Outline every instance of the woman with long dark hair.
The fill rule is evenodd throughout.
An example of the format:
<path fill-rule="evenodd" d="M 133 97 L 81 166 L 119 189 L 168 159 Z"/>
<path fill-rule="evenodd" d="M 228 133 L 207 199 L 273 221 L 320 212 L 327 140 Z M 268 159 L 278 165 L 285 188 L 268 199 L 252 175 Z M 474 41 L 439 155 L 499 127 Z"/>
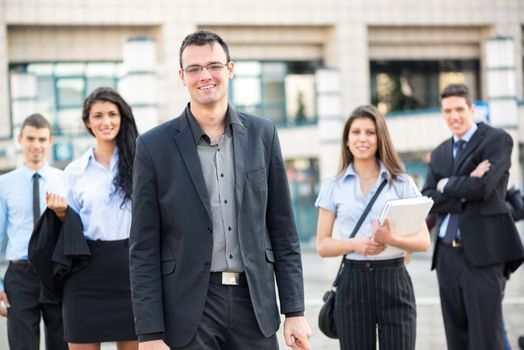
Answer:
<path fill-rule="evenodd" d="M 344 126 L 341 145 L 341 161 L 338 174 L 323 183 L 316 204 L 319 209 L 317 236 L 317 251 L 323 257 L 344 255 L 346 259 L 340 281 L 337 286 L 335 318 L 341 349 L 354 349 L 358 350 L 375 349 L 378 335 L 380 349 L 415 349 L 416 319 L 415 300 L 411 280 L 404 266 L 403 253 L 381 254 L 389 244 L 405 251 L 424 251 L 430 246 L 430 240 L 426 224 L 422 221 L 418 230 L 407 236 L 397 236 L 387 220 L 380 226 L 377 221 L 386 202 L 390 200 L 421 196 L 413 180 L 403 172 L 400 161 L 391 141 L 384 118 L 374 106 L 359 106 L 353 111 Z M 368 215 L 352 239 L 350 236 L 364 210 L 384 179 L 388 182 L 379 194 Z M 331 238 L 335 222 L 342 239 Z"/>
<path fill-rule="evenodd" d="M 132 173 L 136 138 L 138 134 L 131 108 L 117 92 L 111 88 L 102 87 L 94 90 L 83 102 L 82 120 L 88 131 L 95 139 L 95 148 L 89 148 L 81 158 L 74 161 L 66 167 L 65 172 L 68 188 L 67 199 L 54 194 L 47 194 L 47 205 L 63 220 L 68 205 L 79 214 L 83 227 L 83 231 L 92 255 L 87 266 L 69 275 L 64 282 L 63 302 L 64 334 L 71 350 L 91 350 L 100 349 L 100 342 L 117 342 L 118 350 L 130 350 L 139 348 L 135 332 L 130 293 L 128 258 L 128 242 L 131 220 Z"/>

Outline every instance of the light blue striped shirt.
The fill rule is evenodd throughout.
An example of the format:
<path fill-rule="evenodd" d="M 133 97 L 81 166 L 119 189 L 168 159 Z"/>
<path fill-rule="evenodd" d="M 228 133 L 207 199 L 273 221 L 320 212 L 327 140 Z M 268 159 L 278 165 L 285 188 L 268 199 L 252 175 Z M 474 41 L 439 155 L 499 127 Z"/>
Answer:
<path fill-rule="evenodd" d="M 67 187 L 67 204 L 78 213 L 82 222 L 85 237 L 91 240 L 103 240 L 108 241 L 125 239 L 129 237 L 131 218 L 131 204 L 128 200 L 122 208 L 122 195 L 118 193 L 111 196 L 114 191 L 113 179 L 118 174 L 118 153 L 116 147 L 108 169 L 96 161 L 93 153 L 94 149 L 90 147 L 81 158 L 74 161 L 66 167 L 65 172 Z"/>
<path fill-rule="evenodd" d="M 321 189 L 315 204 L 316 207 L 322 208 L 336 213 L 335 222 L 335 226 L 339 231 L 342 239 L 348 239 L 365 208 L 375 193 L 383 179 L 389 176 L 382 163 L 380 163 L 380 174 L 375 184 L 366 197 L 364 196 L 360 187 L 360 181 L 351 164 L 350 163 L 345 173 L 340 176 L 331 177 L 323 182 Z M 386 202 L 390 200 L 417 197 L 421 196 L 420 192 L 417 188 L 412 178 L 405 174 L 401 174 L 391 185 L 387 184 L 379 195 L 361 226 L 355 237 L 371 237 L 372 227 L 373 221 L 378 219 Z M 397 256 L 379 257 L 361 255 L 355 252 L 350 252 L 346 257 L 352 260 L 381 260 L 401 257 L 402 253 Z"/>
<path fill-rule="evenodd" d="M 47 165 L 36 171 L 28 167 L 23 166 L 1 176 L 0 177 L 0 247 L 2 246 L 4 238 L 7 237 L 6 256 L 7 260 L 24 260 L 28 259 L 28 244 L 34 227 L 33 216 L 33 176 L 37 171 L 40 176 L 39 184 L 40 204 L 41 213 L 46 209 L 45 194 L 49 192 L 65 195 L 64 174 L 62 170 L 51 167 Z M 0 280 L 0 290 L 3 290 L 3 284 Z"/>

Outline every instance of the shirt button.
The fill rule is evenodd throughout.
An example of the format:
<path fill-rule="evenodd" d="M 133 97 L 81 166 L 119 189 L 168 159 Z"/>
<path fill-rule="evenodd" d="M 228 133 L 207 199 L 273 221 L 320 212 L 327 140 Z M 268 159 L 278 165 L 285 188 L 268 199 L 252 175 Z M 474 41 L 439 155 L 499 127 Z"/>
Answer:
<path fill-rule="evenodd" d="M 230 253 L 229 258 L 232 259 L 233 257 L 232 253 L 231 255 Z"/>
<path fill-rule="evenodd" d="M 212 231 L 213 231 L 211 227 L 209 227 L 207 228 L 210 233 L 212 233 Z"/>
<path fill-rule="evenodd" d="M 232 229 L 229 225 L 228 227 L 228 231 L 231 231 Z"/>
<path fill-rule="evenodd" d="M 219 175 L 222 177 L 224 177 L 224 174 L 222 173 Z"/>
<path fill-rule="evenodd" d="M 226 205 L 228 201 L 226 200 L 224 200 L 224 202 Z"/>

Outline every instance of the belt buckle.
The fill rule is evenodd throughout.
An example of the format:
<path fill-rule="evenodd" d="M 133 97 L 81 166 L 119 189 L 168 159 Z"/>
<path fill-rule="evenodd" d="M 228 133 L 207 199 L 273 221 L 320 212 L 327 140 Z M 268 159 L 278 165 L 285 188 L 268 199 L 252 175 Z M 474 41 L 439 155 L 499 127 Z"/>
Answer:
<path fill-rule="evenodd" d="M 453 248 L 457 248 L 462 247 L 462 242 L 459 240 L 455 239 L 451 242 L 453 243 L 451 244 Z"/>
<path fill-rule="evenodd" d="M 239 273 L 231 272 L 222 272 L 222 284 L 225 285 L 233 285 L 238 286 L 240 282 L 240 277 Z"/>

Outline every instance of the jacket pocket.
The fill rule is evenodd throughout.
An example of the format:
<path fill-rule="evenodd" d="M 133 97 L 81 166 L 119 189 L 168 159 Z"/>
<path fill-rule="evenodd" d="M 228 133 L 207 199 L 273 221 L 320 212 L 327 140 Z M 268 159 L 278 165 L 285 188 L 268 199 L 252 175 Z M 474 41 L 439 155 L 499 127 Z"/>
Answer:
<path fill-rule="evenodd" d="M 266 169 L 264 168 L 263 168 L 253 171 L 247 173 L 247 177 L 249 181 L 252 181 L 256 183 L 259 182 L 265 182 L 267 181 L 266 174 Z"/>
<path fill-rule="evenodd" d="M 267 249 L 265 250 L 266 258 L 269 262 L 274 263 L 275 261 L 273 251 L 272 249 Z"/>
<path fill-rule="evenodd" d="M 176 264 L 176 259 L 169 259 L 171 260 L 162 261 L 161 264 L 161 274 L 164 275 L 170 274 L 175 270 Z"/>

